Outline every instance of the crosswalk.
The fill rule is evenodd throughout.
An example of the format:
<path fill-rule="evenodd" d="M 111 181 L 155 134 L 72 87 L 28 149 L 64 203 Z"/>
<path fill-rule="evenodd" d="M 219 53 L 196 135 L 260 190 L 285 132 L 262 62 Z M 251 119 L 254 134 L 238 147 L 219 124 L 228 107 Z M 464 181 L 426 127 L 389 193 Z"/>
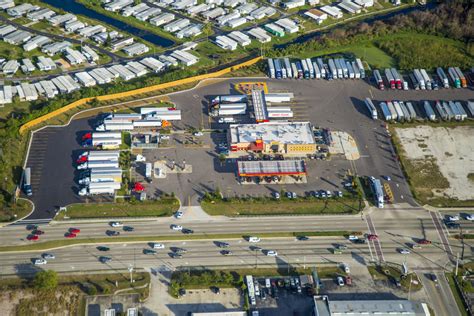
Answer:
<path fill-rule="evenodd" d="M 23 226 L 34 225 L 47 224 L 53 220 L 53 218 L 49 218 L 45 219 L 28 219 L 20 220 L 9 225 L 10 226 Z"/>

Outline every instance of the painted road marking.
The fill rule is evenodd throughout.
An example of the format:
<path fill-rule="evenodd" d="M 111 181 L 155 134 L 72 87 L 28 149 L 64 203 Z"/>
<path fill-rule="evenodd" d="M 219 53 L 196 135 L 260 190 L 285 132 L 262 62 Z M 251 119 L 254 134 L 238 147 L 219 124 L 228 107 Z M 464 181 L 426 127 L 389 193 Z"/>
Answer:
<path fill-rule="evenodd" d="M 379 261 L 383 262 L 384 261 L 385 261 L 382 249 L 380 243 L 379 239 L 378 238 L 372 241 Z M 366 215 L 366 220 L 369 230 L 370 233 L 373 234 L 377 235 L 377 233 L 374 225 L 371 219 L 370 215 Z M 368 241 L 369 243 L 371 242 L 369 241 Z"/>
<path fill-rule="evenodd" d="M 449 258 L 453 261 L 453 255 L 451 247 L 447 238 L 446 237 L 445 233 L 439 219 L 439 214 L 434 212 L 429 212 L 431 216 L 433 222 L 438 233 L 440 240 L 443 245 L 443 247 L 447 253 Z"/>

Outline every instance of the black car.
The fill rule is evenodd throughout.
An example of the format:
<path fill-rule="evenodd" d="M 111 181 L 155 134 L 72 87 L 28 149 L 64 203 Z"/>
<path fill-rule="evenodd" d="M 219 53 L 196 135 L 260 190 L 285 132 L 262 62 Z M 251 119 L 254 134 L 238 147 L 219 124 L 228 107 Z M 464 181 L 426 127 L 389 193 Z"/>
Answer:
<path fill-rule="evenodd" d="M 221 254 L 226 256 L 231 255 L 232 255 L 232 251 L 228 250 L 223 250 L 222 249 Z"/>
<path fill-rule="evenodd" d="M 130 232 L 134 231 L 134 227 L 130 226 L 124 226 L 123 229 L 125 231 Z"/>
<path fill-rule="evenodd" d="M 364 244 L 366 243 L 366 239 L 364 238 L 357 238 L 359 239 L 355 239 L 354 242 L 355 243 L 360 244 Z"/>
<path fill-rule="evenodd" d="M 100 251 L 101 251 L 105 252 L 110 250 L 110 248 L 105 246 L 98 246 L 96 249 Z"/>
<path fill-rule="evenodd" d="M 178 292 L 178 293 L 180 297 L 182 296 L 186 296 L 186 289 L 182 288 L 180 288 Z"/>
<path fill-rule="evenodd" d="M 225 242 L 219 242 L 218 245 L 220 248 L 228 248 L 229 246 L 229 244 Z"/>
<path fill-rule="evenodd" d="M 149 255 L 155 254 L 158 253 L 154 250 L 150 249 L 144 249 L 143 252 L 144 254 Z"/>
<path fill-rule="evenodd" d="M 183 234 L 192 234 L 195 232 L 191 229 L 183 228 L 182 231 Z"/>
<path fill-rule="evenodd" d="M 182 255 L 178 253 L 169 253 L 169 256 L 174 259 L 181 259 L 182 257 Z"/>
<path fill-rule="evenodd" d="M 297 236 L 297 240 L 302 241 L 306 241 L 310 239 L 306 236 Z"/>
<path fill-rule="evenodd" d="M 100 258 L 99 256 L 99 261 L 105 264 L 106 263 L 110 262 L 111 260 L 112 262 L 112 258 L 110 257 L 105 256 L 101 256 Z"/>
<path fill-rule="evenodd" d="M 214 294 L 220 294 L 220 288 L 216 286 L 211 286 L 210 289 Z"/>
<path fill-rule="evenodd" d="M 187 250 L 183 248 L 175 247 L 174 247 L 170 249 L 172 250 L 172 251 L 177 254 L 183 254 L 187 252 Z"/>
<path fill-rule="evenodd" d="M 120 232 L 116 231 L 109 230 L 105 233 L 109 236 L 119 236 L 120 234 Z"/>
<path fill-rule="evenodd" d="M 455 222 L 450 221 L 446 221 L 445 224 L 448 229 L 456 229 L 460 228 L 460 224 Z"/>

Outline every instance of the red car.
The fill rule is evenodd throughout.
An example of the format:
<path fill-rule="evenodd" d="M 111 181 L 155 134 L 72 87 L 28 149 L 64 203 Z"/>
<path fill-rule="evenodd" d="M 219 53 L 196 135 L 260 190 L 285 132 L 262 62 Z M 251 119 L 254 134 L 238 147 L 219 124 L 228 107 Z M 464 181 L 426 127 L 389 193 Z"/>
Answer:
<path fill-rule="evenodd" d="M 431 241 L 430 241 L 426 239 L 420 239 L 418 242 L 418 244 L 424 244 L 422 245 L 431 244 Z"/>
<path fill-rule="evenodd" d="M 71 228 L 70 227 L 69 232 L 73 234 L 78 234 L 80 233 L 80 229 L 75 228 Z"/>
<path fill-rule="evenodd" d="M 31 233 L 35 235 L 40 235 L 44 234 L 44 231 L 36 229 L 37 230 L 35 230 Z"/>
<path fill-rule="evenodd" d="M 352 278 L 350 276 L 346 276 L 345 279 L 346 286 L 347 285 L 352 285 Z"/>
<path fill-rule="evenodd" d="M 368 233 L 367 238 L 369 241 L 373 241 L 378 239 L 378 236 L 375 234 L 369 234 Z"/>
<path fill-rule="evenodd" d="M 27 240 L 31 241 L 35 241 L 39 240 L 39 236 L 37 235 L 28 235 L 27 238 Z"/>
<path fill-rule="evenodd" d="M 74 238 L 78 236 L 76 234 L 69 232 L 71 233 L 67 233 L 65 234 L 65 238 Z"/>

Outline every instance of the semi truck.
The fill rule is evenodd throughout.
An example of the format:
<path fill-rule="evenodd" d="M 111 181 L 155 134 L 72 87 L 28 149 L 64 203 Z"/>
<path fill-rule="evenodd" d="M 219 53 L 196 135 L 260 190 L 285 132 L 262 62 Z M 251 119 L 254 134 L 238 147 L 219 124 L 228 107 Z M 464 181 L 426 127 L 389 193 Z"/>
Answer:
<path fill-rule="evenodd" d="M 118 149 L 122 143 L 121 139 L 113 138 L 100 138 L 96 139 L 88 139 L 83 142 L 83 147 L 92 147 L 104 149 Z"/>
<path fill-rule="evenodd" d="M 394 76 L 395 84 L 397 89 L 400 90 L 403 88 L 402 79 L 401 75 L 399 73 L 395 68 L 391 68 L 390 70 L 392 74 L 393 78 Z"/>
<path fill-rule="evenodd" d="M 422 90 L 426 90 L 426 88 L 425 81 L 419 69 L 414 69 L 413 73 L 418 84 L 420 89 Z"/>
<path fill-rule="evenodd" d="M 284 63 L 286 70 L 287 76 L 288 78 L 292 78 L 294 77 L 290 61 L 289 62 L 289 58 L 284 58 Z"/>
<path fill-rule="evenodd" d="M 102 160 L 98 161 L 92 161 L 83 163 L 78 165 L 77 168 L 79 170 L 89 169 L 98 168 L 106 168 L 104 167 L 111 168 L 119 168 L 119 164 L 118 160 Z"/>
<path fill-rule="evenodd" d="M 335 63 L 333 59 L 329 59 L 328 62 L 329 69 L 328 78 L 329 80 L 334 79 L 338 79 L 338 71 L 336 67 Z"/>
<path fill-rule="evenodd" d="M 326 78 L 327 77 L 327 73 L 326 69 L 327 67 L 324 62 L 322 58 L 317 58 L 316 61 L 318 65 L 321 72 L 321 74 L 322 78 Z"/>
<path fill-rule="evenodd" d="M 436 119 L 436 115 L 429 102 L 430 101 L 424 101 L 424 104 L 423 104 L 426 115 L 427 118 L 431 121 L 435 121 Z"/>
<path fill-rule="evenodd" d="M 316 79 L 320 79 L 322 78 L 321 71 L 317 63 L 317 62 L 314 61 L 312 62 L 315 73 L 315 77 Z"/>
<path fill-rule="evenodd" d="M 77 160 L 77 163 L 82 163 L 90 161 L 107 160 L 118 160 L 118 159 L 120 155 L 120 151 L 86 151 L 79 156 Z"/>
<path fill-rule="evenodd" d="M 388 101 L 387 104 L 388 107 L 391 114 L 392 120 L 397 120 L 398 116 L 397 112 L 392 102 Z"/>
<path fill-rule="evenodd" d="M 266 61 L 268 62 L 269 73 L 269 77 L 271 78 L 275 78 L 275 70 L 274 63 L 272 58 L 270 58 Z"/>
<path fill-rule="evenodd" d="M 293 116 L 293 111 L 288 107 L 268 107 L 267 110 L 267 114 L 269 118 L 292 118 Z"/>
<path fill-rule="evenodd" d="M 307 63 L 308 62 L 304 59 L 302 59 L 301 62 L 303 70 L 303 76 L 305 79 L 309 79 L 310 78 L 310 74 L 309 69 Z"/>
<path fill-rule="evenodd" d="M 281 64 L 279 59 L 275 59 L 273 60 L 274 64 L 275 74 L 275 78 L 280 79 L 282 79 L 282 71 Z"/>
<path fill-rule="evenodd" d="M 403 113 L 404 119 L 408 121 L 410 121 L 412 119 L 410 113 L 406 107 L 405 103 L 403 101 L 399 101 L 399 104 L 401 109 Z"/>
<path fill-rule="evenodd" d="M 435 107 L 437 111 L 441 118 L 441 119 L 445 120 L 449 120 L 450 119 L 448 114 L 445 108 L 440 101 L 436 101 L 435 103 Z"/>
<path fill-rule="evenodd" d="M 120 170 L 114 171 L 116 172 L 98 173 L 91 174 L 87 177 L 84 177 L 78 180 L 78 183 L 84 185 L 95 182 L 120 182 L 122 178 L 122 171 Z"/>
<path fill-rule="evenodd" d="M 218 116 L 222 116 L 241 115 L 245 115 L 246 111 L 246 104 L 243 104 L 243 106 L 235 106 L 229 107 L 231 106 L 220 107 L 217 112 Z"/>
<path fill-rule="evenodd" d="M 223 95 L 215 97 L 211 102 L 213 105 L 218 104 L 237 103 L 246 102 L 247 100 L 247 96 L 242 94 L 243 95 Z"/>
<path fill-rule="evenodd" d="M 417 120 L 417 114 L 413 105 L 411 102 L 406 102 L 405 104 L 407 108 L 410 113 L 411 119 L 415 120 L 416 118 Z"/>
<path fill-rule="evenodd" d="M 405 117 L 400 105 L 398 101 L 393 101 L 393 103 L 395 110 L 397 113 L 398 120 L 401 121 L 405 119 Z"/>
<path fill-rule="evenodd" d="M 378 115 L 375 106 L 370 98 L 366 98 L 365 100 L 365 104 L 373 120 L 374 118 L 374 120 L 378 119 Z"/>
<path fill-rule="evenodd" d="M 349 76 L 350 79 L 354 79 L 355 78 L 355 74 L 354 71 L 350 62 L 346 62 L 346 66 L 348 70 Z"/>
<path fill-rule="evenodd" d="M 365 77 L 365 70 L 362 62 L 361 59 L 358 58 L 354 61 L 356 61 L 357 65 L 358 68 L 360 73 L 360 76 L 363 80 Z"/>
<path fill-rule="evenodd" d="M 306 62 L 309 72 L 309 78 L 310 78 L 314 79 L 315 77 L 315 72 L 313 67 L 312 62 L 310 58 L 308 58 L 307 57 Z"/>
<path fill-rule="evenodd" d="M 455 70 L 459 78 L 461 83 L 461 87 L 466 88 L 467 86 L 467 82 L 466 78 L 463 73 L 460 69 L 459 67 L 454 67 Z"/>
<path fill-rule="evenodd" d="M 455 88 L 461 88 L 461 80 L 457 73 L 457 72 L 453 67 L 449 67 L 448 69 L 448 73 L 452 81 Z"/>
<path fill-rule="evenodd" d="M 391 113 L 386 103 L 381 101 L 380 106 L 385 121 L 391 121 L 392 119 Z"/>
<path fill-rule="evenodd" d="M 467 104 L 467 108 L 470 113 L 471 117 L 474 117 L 474 101 L 468 101 Z"/>
<path fill-rule="evenodd" d="M 447 77 L 445 72 L 444 71 L 441 67 L 438 67 L 437 70 L 437 74 L 440 80 L 443 85 L 444 88 L 449 88 L 449 82 L 448 77 Z"/>
<path fill-rule="evenodd" d="M 432 81 L 430 77 L 426 71 L 425 69 L 420 69 L 420 72 L 424 80 L 425 84 L 427 90 L 433 90 Z"/>
<path fill-rule="evenodd" d="M 391 90 L 396 88 L 395 79 L 390 69 L 386 68 L 384 72 L 385 74 L 386 80 L 387 78 L 387 83 Z"/>
<path fill-rule="evenodd" d="M 265 95 L 265 101 L 271 103 L 276 103 L 289 102 L 294 98 L 294 94 L 292 93 L 269 93 Z"/>
<path fill-rule="evenodd" d="M 302 65 L 303 64 L 299 61 L 296 62 L 297 72 L 298 75 L 297 76 L 298 79 L 302 79 L 304 77 L 304 73 Z"/>
<path fill-rule="evenodd" d="M 375 69 L 373 73 L 375 81 L 378 86 L 380 90 L 384 90 L 384 83 L 381 75 L 379 71 L 380 70 Z"/>
<path fill-rule="evenodd" d="M 146 163 L 145 166 L 145 178 L 149 181 L 151 181 L 152 177 L 152 163 Z"/>
<path fill-rule="evenodd" d="M 298 69 L 296 65 L 297 64 L 293 62 L 292 64 L 291 62 L 292 76 L 293 74 L 292 78 L 297 79 L 298 77 Z"/>
<path fill-rule="evenodd" d="M 460 120 L 463 121 L 468 117 L 467 114 L 462 105 L 459 101 L 455 101 L 454 103 L 456 106 L 461 116 Z"/>
<path fill-rule="evenodd" d="M 24 172 L 23 181 L 23 187 L 24 193 L 28 196 L 32 196 L 33 192 L 32 193 L 31 180 L 31 168 L 27 167 L 29 168 L 25 168 Z"/>
<path fill-rule="evenodd" d="M 352 63 L 352 67 L 354 71 L 355 77 L 356 79 L 360 79 L 361 77 L 361 72 L 358 66 L 356 61 L 353 61 Z"/>
<path fill-rule="evenodd" d="M 118 182 L 98 182 L 96 183 L 90 183 L 85 187 L 79 190 L 78 195 L 83 196 L 97 195 L 102 194 L 107 194 L 112 195 L 116 192 L 114 191 L 120 189 L 122 183 Z"/>
<path fill-rule="evenodd" d="M 130 131 L 134 129 L 134 127 L 133 122 L 122 122 L 108 121 L 104 121 L 104 123 L 99 125 L 94 129 L 97 131 Z"/>

